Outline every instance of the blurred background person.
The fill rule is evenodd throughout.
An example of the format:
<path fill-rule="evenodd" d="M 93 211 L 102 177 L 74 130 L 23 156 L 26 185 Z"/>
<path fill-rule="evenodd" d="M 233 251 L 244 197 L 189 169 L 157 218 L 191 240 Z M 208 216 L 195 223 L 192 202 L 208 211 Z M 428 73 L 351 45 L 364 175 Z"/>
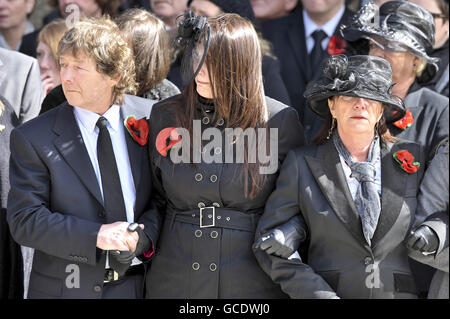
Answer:
<path fill-rule="evenodd" d="M 74 10 L 67 6 L 71 5 L 75 5 L 79 8 L 80 17 L 97 17 L 106 14 L 114 18 L 118 13 L 120 4 L 120 0 L 49 0 L 49 5 L 55 9 L 43 19 L 44 25 L 56 19 L 65 19 L 69 16 L 74 14 Z M 37 39 L 40 29 L 25 35 L 20 46 L 19 51 L 29 56 L 36 57 Z M 71 21 L 73 24 L 74 20 L 72 17 Z"/>
<path fill-rule="evenodd" d="M 265 21 L 261 24 L 263 36 L 273 44 L 274 52 L 281 64 L 281 76 L 287 88 L 291 102 L 298 112 L 304 128 L 308 142 L 319 132 L 324 120 L 305 107 L 305 99 L 303 95 L 308 82 L 320 76 L 320 66 L 323 60 L 330 56 L 328 48 L 330 43 L 335 43 L 339 26 L 348 20 L 353 16 L 353 12 L 346 8 L 344 0 L 301 0 L 296 10 L 287 16 Z M 336 53 L 330 51 L 333 55 Z"/>
<path fill-rule="evenodd" d="M 433 77 L 433 69 L 428 65 L 425 69 L 421 77 L 417 78 L 422 87 L 423 86 L 449 97 L 449 0 L 408 0 L 411 2 L 421 6 L 429 12 L 430 12 L 434 19 L 436 31 L 435 34 L 435 41 L 433 47 L 434 49 L 429 56 L 435 57 L 440 59 L 437 63 L 439 68 Z"/>
<path fill-rule="evenodd" d="M 132 49 L 136 68 L 136 82 L 138 86 L 136 95 L 145 98 L 159 101 L 180 93 L 180 90 L 173 83 L 166 79 L 170 68 L 171 51 L 168 32 L 166 30 L 163 21 L 147 11 L 140 9 L 128 9 L 115 20 L 123 36 Z"/>
<path fill-rule="evenodd" d="M 447 138 L 441 142 L 431 163 L 425 174 L 421 184 L 418 199 L 418 206 L 412 232 L 406 240 L 406 245 L 409 250 L 410 257 L 420 262 L 428 265 L 436 269 L 429 288 L 428 299 L 449 299 L 449 258 L 448 235 L 449 199 L 449 143 Z"/>
<path fill-rule="evenodd" d="M 433 155 L 433 151 L 441 141 L 449 135 L 449 98 L 427 88 L 423 88 L 417 81 L 428 64 L 435 72 L 437 67 L 437 59 L 430 56 L 433 48 L 435 30 L 433 17 L 430 13 L 418 5 L 405 1 L 389 1 L 378 8 L 375 4 L 370 3 L 360 10 L 350 26 L 343 28 L 343 35 L 346 40 L 353 41 L 360 39 L 366 39 L 369 43 L 369 54 L 383 58 L 390 62 L 393 70 L 393 81 L 397 83 L 392 89 L 393 94 L 403 99 L 406 107 L 406 115 L 398 121 L 387 121 L 387 126 L 389 130 L 395 137 L 421 144 L 427 156 L 427 161 L 423 164 L 426 168 Z M 419 292 L 419 296 L 423 298 L 427 296 L 434 269 L 412 260 L 411 266 Z M 373 27 L 373 19 L 378 12 L 380 16 L 380 27 Z"/>
<path fill-rule="evenodd" d="M 188 0 L 149 0 L 150 4 L 150 10 L 158 17 L 163 20 L 168 30 L 174 29 L 176 33 L 176 22 L 177 18 L 181 15 L 187 10 L 187 6 Z"/>
<path fill-rule="evenodd" d="M 261 34 L 258 34 L 263 58 L 262 63 L 263 84 L 264 84 L 265 95 L 270 97 L 283 103 L 290 106 L 292 105 L 288 92 L 280 74 L 280 66 L 272 51 L 271 45 L 267 40 L 263 39 Z M 256 19 L 251 5 L 249 0 L 189 0 L 188 3 L 189 8 L 198 14 L 208 17 L 214 17 L 224 13 L 234 13 L 251 21 L 256 29 Z M 172 68 L 170 74 L 171 78 L 179 78 L 179 65 L 175 64 Z M 183 85 L 179 79 L 173 82 L 179 81 L 179 85 Z"/>
<path fill-rule="evenodd" d="M 262 21 L 269 20 L 286 16 L 291 13 L 293 9 L 297 6 L 299 0 L 279 0 L 275 1 L 271 0 L 250 0 L 256 19 Z"/>
<path fill-rule="evenodd" d="M 27 121 L 35 117 L 39 114 L 41 104 L 43 96 L 38 63 L 36 59 L 30 57 L 15 51 L 0 48 L 0 93 L 11 105 L 20 123 Z"/>
<path fill-rule="evenodd" d="M 435 28 L 433 18 L 429 12 L 419 6 L 407 1 L 388 1 L 379 8 L 371 2 L 357 14 L 352 24 L 343 28 L 343 37 L 350 41 L 361 39 L 368 41 L 369 54 L 383 58 L 389 61 L 393 70 L 393 81 L 397 83 L 393 88 L 393 93 L 403 99 L 407 110 L 405 117 L 399 121 L 387 122 L 390 132 L 396 137 L 422 144 L 425 149 L 425 154 L 432 157 L 432 151 L 449 133 L 449 102 L 448 98 L 426 88 L 421 87 L 417 80 L 427 66 L 436 70 L 438 59 L 429 55 L 433 48 Z M 380 25 L 384 25 L 388 28 L 376 27 L 371 27 L 370 22 L 379 11 L 380 17 Z"/>
<path fill-rule="evenodd" d="M 37 41 L 37 56 L 41 77 L 44 95 L 47 95 L 52 89 L 61 84 L 61 81 L 57 65 L 56 54 L 59 41 L 67 30 L 67 27 L 65 21 L 60 19 L 51 22 L 43 28 L 39 34 Z"/>
<path fill-rule="evenodd" d="M 28 18 L 31 14 L 34 8 L 35 0 L 0 0 L 0 47 L 17 51 L 21 45 L 23 36 L 34 31 L 34 26 L 28 20 Z"/>
<path fill-rule="evenodd" d="M 10 187 L 9 179 L 10 135 L 13 128 L 19 124 L 18 119 L 13 109 L 8 101 L 0 94 L 0 187 L 0 278 L 0 299 L 23 299 L 23 281 L 22 258 L 19 246 L 12 238 L 10 232 L 6 219 L 7 198 Z"/>

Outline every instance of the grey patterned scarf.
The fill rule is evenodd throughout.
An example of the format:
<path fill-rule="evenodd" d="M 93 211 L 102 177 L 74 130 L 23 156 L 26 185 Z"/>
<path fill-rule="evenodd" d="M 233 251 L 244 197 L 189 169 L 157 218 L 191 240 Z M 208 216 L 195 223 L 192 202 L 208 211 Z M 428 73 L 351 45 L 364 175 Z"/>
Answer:
<path fill-rule="evenodd" d="M 381 201 L 375 185 L 376 165 L 381 156 L 380 149 L 380 144 L 378 135 L 375 136 L 370 147 L 367 160 L 366 162 L 355 162 L 346 148 L 343 144 L 336 130 L 333 135 L 333 141 L 336 148 L 339 153 L 344 159 L 351 169 L 352 175 L 359 183 L 354 202 L 362 221 L 362 229 L 367 242 L 371 247 L 371 240 L 376 229 L 381 210 Z"/>

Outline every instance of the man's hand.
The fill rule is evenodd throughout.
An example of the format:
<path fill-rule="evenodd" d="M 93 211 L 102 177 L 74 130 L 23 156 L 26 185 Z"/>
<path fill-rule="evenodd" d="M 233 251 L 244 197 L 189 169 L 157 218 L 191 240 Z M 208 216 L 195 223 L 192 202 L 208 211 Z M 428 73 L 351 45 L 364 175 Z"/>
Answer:
<path fill-rule="evenodd" d="M 439 241 L 438 237 L 434 231 L 430 227 L 423 225 L 414 230 L 406 240 L 406 247 L 411 250 L 415 250 L 420 252 L 424 254 L 430 254 L 436 252 L 439 246 Z"/>
<path fill-rule="evenodd" d="M 97 236 L 97 242 L 96 246 L 103 250 L 110 250 L 129 251 L 134 252 L 139 238 L 138 234 L 135 232 L 129 232 L 127 228 L 128 228 L 129 224 L 128 222 L 114 222 L 116 223 L 102 225 Z"/>

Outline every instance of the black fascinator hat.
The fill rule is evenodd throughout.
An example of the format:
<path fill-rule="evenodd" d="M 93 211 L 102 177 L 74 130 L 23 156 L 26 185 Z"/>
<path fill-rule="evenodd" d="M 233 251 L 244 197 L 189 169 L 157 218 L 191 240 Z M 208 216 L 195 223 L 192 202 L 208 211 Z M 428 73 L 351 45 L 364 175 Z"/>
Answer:
<path fill-rule="evenodd" d="M 179 20 L 178 25 L 178 31 L 175 40 L 175 48 L 181 52 L 181 77 L 184 87 L 194 80 L 201 68 L 205 60 L 208 51 L 210 40 L 210 27 L 205 16 L 198 16 L 189 9 Z M 198 42 L 203 44 L 203 53 L 196 50 Z"/>
<path fill-rule="evenodd" d="M 321 77 L 317 80 L 309 83 L 304 95 L 307 100 L 308 106 L 316 113 L 322 117 L 326 117 L 329 113 L 328 98 L 335 96 L 350 96 L 363 98 L 382 102 L 385 106 L 384 115 L 387 123 L 401 119 L 405 114 L 405 108 L 401 98 L 392 94 L 392 90 L 395 83 L 392 82 L 392 70 L 388 61 L 379 57 L 363 55 L 352 56 L 348 58 L 344 55 L 331 56 L 331 57 L 324 62 Z"/>

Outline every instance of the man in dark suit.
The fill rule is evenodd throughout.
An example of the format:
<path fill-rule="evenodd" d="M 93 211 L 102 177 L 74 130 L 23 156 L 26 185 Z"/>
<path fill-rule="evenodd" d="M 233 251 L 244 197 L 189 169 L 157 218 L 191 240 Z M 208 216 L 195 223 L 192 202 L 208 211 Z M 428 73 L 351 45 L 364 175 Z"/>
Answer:
<path fill-rule="evenodd" d="M 302 0 L 297 9 L 289 15 L 278 19 L 270 20 L 262 23 L 263 36 L 273 44 L 274 50 L 281 64 L 281 75 L 289 93 L 291 102 L 298 112 L 303 124 L 308 141 L 312 139 L 318 132 L 324 122 L 306 107 L 303 95 L 308 82 L 318 77 L 321 62 L 329 56 L 327 50 L 331 37 L 337 34 L 340 25 L 352 17 L 353 13 L 345 7 L 345 0 Z M 316 44 L 315 36 L 318 40 Z"/>
<path fill-rule="evenodd" d="M 84 19 L 66 33 L 59 45 L 58 56 L 63 89 L 68 102 L 13 130 L 11 134 L 10 190 L 7 216 L 13 238 L 19 243 L 34 248 L 35 252 L 28 293 L 28 298 L 142 298 L 145 267 L 145 263 L 151 255 L 158 234 L 159 216 L 151 202 L 151 182 L 147 147 L 145 142 L 145 120 L 136 128 L 127 119 L 132 113 L 138 117 L 145 117 L 146 110 L 135 107 L 131 100 L 124 100 L 123 93 L 134 84 L 134 64 L 131 52 L 115 24 L 107 18 Z M 140 227 L 130 229 L 133 222 L 138 222 Z"/>

